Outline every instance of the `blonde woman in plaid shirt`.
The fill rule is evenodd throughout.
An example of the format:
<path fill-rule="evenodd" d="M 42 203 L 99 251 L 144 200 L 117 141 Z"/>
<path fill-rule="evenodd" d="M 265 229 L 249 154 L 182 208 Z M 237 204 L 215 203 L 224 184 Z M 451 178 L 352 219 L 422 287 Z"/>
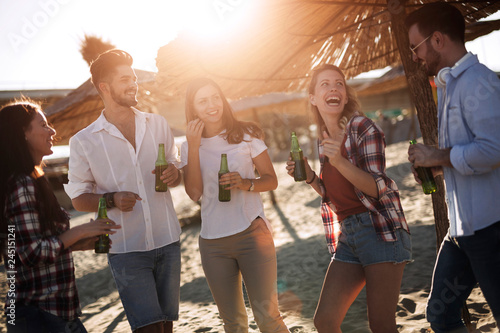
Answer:
<path fill-rule="evenodd" d="M 309 166 L 306 159 L 307 182 L 322 196 L 321 212 L 329 249 L 333 256 L 327 272 L 314 319 L 318 332 L 341 333 L 340 326 L 351 304 L 366 284 L 368 315 L 371 332 L 397 333 L 395 314 L 404 267 L 411 259 L 411 242 L 408 228 L 401 205 L 396 184 L 385 174 L 385 138 L 379 127 L 359 111 L 359 104 L 352 88 L 346 85 L 344 74 L 337 66 L 325 65 L 314 71 L 309 90 L 310 103 L 320 135 L 320 151 L 321 170 L 319 176 Z M 293 176 L 294 162 L 288 161 L 287 166 L 288 173 Z"/>

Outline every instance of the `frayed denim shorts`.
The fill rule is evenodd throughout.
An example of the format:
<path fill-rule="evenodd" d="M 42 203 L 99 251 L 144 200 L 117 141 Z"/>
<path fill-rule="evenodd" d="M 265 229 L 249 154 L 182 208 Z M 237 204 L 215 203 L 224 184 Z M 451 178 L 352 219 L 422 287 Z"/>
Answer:
<path fill-rule="evenodd" d="M 132 330 L 161 321 L 173 321 L 178 319 L 180 292 L 180 274 L 181 268 L 180 241 L 153 250 L 141 252 L 132 252 L 116 254 L 108 254 L 108 261 L 128 320 Z"/>
<path fill-rule="evenodd" d="M 352 215 L 341 221 L 341 233 L 336 251 L 333 256 L 332 260 L 356 264 L 361 264 L 363 267 L 374 264 L 390 262 L 396 264 L 411 261 L 411 239 L 409 234 L 403 229 L 396 229 L 397 240 L 393 242 L 386 242 L 379 238 L 376 233 L 369 213 L 365 212 Z"/>

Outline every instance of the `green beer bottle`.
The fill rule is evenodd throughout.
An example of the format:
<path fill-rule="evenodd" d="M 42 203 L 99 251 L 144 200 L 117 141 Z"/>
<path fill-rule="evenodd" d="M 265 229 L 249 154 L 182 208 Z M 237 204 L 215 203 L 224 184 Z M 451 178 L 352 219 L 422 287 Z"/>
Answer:
<path fill-rule="evenodd" d="M 168 164 L 165 158 L 165 153 L 164 144 L 160 142 L 159 146 L 157 159 L 155 163 L 155 175 L 156 179 L 155 184 L 155 191 L 158 192 L 166 192 L 168 188 L 167 184 L 163 182 L 160 178 L 160 175 L 161 177 L 163 171 L 167 169 L 168 165 Z"/>
<path fill-rule="evenodd" d="M 431 194 L 435 192 L 436 192 L 437 188 L 432 172 L 430 168 L 422 167 L 417 167 L 416 170 L 419 178 L 422 182 L 422 188 L 424 193 L 427 194 Z M 416 144 L 417 142 L 415 139 L 414 140 L 410 140 L 410 144 Z"/>
<path fill-rule="evenodd" d="M 297 137 L 295 132 L 291 132 L 291 149 L 290 153 L 291 159 L 295 162 L 294 175 L 294 180 L 297 182 L 301 181 L 305 181 L 307 178 L 303 156 L 303 153 L 299 145 Z"/>
<path fill-rule="evenodd" d="M 220 179 L 223 174 L 229 173 L 227 158 L 227 154 L 221 154 L 221 160 L 220 169 L 218 173 L 219 185 L 219 201 L 222 202 L 229 202 L 231 199 L 231 194 L 230 190 L 225 189 L 230 186 L 228 185 L 221 185 L 220 183 Z"/>
<path fill-rule="evenodd" d="M 103 234 L 99 236 L 99 238 L 95 243 L 95 253 L 108 253 L 109 251 L 109 235 L 107 234 Z M 96 221 L 100 219 L 107 219 L 106 199 L 102 197 L 99 200 L 98 215 Z"/>

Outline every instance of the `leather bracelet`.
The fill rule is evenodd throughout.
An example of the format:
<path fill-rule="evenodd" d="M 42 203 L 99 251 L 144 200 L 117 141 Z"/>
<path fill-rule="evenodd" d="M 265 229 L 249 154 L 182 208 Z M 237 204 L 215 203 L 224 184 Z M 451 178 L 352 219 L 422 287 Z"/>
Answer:
<path fill-rule="evenodd" d="M 309 183 L 306 179 L 306 184 L 310 184 L 309 185 L 315 180 L 317 176 L 315 172 L 313 172 L 313 177 Z"/>
<path fill-rule="evenodd" d="M 114 194 L 117 192 L 109 192 L 107 193 L 106 193 L 102 196 L 105 198 L 106 202 L 106 206 L 109 210 L 110 209 L 114 207 L 115 207 L 114 196 Z"/>

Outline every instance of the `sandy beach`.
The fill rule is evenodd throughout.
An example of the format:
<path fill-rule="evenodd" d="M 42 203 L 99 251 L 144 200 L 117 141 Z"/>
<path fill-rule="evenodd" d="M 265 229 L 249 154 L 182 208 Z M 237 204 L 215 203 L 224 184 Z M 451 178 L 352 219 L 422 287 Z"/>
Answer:
<path fill-rule="evenodd" d="M 281 311 L 291 332 L 316 332 L 312 320 L 326 270 L 330 260 L 319 212 L 320 198 L 306 183 L 296 183 L 286 174 L 283 161 L 274 164 L 280 183 L 275 193 L 276 205 L 272 204 L 270 193 L 262 193 L 266 215 L 272 224 L 278 260 L 278 287 Z M 429 292 L 432 272 L 436 256 L 436 243 L 431 198 L 423 194 L 419 185 L 414 182 L 407 159 L 407 142 L 401 142 L 387 147 L 387 173 L 399 186 L 403 207 L 412 233 L 413 255 L 414 261 L 405 268 L 400 298 L 396 315 L 400 333 L 431 332 L 424 316 L 425 303 Z M 182 186 L 171 190 L 178 215 L 183 227 L 181 236 L 182 252 L 181 297 L 179 320 L 174 324 L 174 332 L 223 332 L 222 324 L 202 270 L 198 249 L 198 239 L 200 228 L 199 207 L 188 198 Z M 118 333 L 131 332 L 105 256 L 87 252 L 74 252 L 77 282 L 83 314 L 82 321 L 90 333 Z M 475 332 L 498 332 L 495 322 L 479 288 L 475 288 L 468 302 Z M 366 296 L 363 290 L 350 309 L 342 327 L 344 333 L 370 333 L 366 313 Z M 73 212 L 72 225 L 88 221 L 94 215 Z M 248 306 L 250 332 L 259 332 Z M 2 295 L 5 294 L 5 274 L 2 273 Z M 319 170 L 318 161 L 312 163 L 314 170 Z M 5 322 L 1 323 L 0 331 L 5 332 Z"/>

